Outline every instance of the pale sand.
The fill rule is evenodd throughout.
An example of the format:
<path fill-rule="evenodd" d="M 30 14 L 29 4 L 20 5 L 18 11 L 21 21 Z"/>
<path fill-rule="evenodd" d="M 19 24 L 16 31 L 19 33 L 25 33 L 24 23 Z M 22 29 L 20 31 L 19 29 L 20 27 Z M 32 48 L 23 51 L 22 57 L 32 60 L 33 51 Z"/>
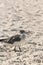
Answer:
<path fill-rule="evenodd" d="M 25 39 L 24 39 L 19 42 L 15 42 L 15 43 L 11 45 L 12 44 L 2 43 L 0 41 L 0 65 L 43 65 L 43 0 L 0 0 L 0 38 L 7 38 L 13 35 L 20 34 L 20 30 L 22 30 L 22 29 L 28 32 L 29 33 L 25 34 L 26 38 L 25 36 Z M 29 32 L 30 30 L 30 34 Z"/>

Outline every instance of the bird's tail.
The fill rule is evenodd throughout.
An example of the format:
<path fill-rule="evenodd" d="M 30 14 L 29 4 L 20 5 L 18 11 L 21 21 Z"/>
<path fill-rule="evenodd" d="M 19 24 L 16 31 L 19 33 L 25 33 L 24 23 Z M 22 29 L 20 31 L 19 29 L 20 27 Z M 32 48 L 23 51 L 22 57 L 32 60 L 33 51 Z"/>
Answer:
<path fill-rule="evenodd" d="M 0 42 L 6 42 L 7 39 L 0 39 Z"/>

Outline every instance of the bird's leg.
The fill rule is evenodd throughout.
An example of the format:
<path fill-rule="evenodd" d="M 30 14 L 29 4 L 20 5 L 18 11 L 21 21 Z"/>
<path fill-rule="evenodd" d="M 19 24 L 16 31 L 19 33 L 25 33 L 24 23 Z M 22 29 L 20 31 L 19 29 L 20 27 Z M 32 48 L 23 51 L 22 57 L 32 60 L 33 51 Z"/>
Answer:
<path fill-rule="evenodd" d="M 22 52 L 21 48 L 20 47 L 19 45 L 19 51 Z"/>

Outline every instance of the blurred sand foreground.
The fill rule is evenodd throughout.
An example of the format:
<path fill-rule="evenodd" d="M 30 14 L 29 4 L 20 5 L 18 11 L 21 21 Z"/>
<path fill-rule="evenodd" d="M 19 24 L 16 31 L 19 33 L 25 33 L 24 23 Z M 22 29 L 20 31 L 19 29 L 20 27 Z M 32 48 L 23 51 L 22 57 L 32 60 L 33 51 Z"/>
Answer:
<path fill-rule="evenodd" d="M 0 41 L 0 65 L 43 65 L 43 0 L 0 0 L 0 39 L 5 38 L 7 38 L 13 35 L 20 34 L 21 34 L 20 31 L 20 30 L 24 30 L 29 33 L 25 33 L 24 36 L 25 34 L 25 39 L 23 39 L 19 42 L 15 42 L 14 44 L 1 43 Z"/>

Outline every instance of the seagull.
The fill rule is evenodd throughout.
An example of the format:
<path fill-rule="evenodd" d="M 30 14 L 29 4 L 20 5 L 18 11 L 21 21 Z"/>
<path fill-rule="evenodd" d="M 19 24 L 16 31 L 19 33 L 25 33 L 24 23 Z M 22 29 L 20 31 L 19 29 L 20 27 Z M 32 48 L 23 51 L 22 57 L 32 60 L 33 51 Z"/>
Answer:
<path fill-rule="evenodd" d="M 14 42 L 18 42 L 22 40 L 21 39 L 25 38 L 25 35 L 22 35 L 18 34 L 9 38 L 4 39 L 0 39 L 0 42 L 3 42 L 13 44 Z"/>
<path fill-rule="evenodd" d="M 15 42 L 21 41 L 21 35 L 17 35 L 19 34 L 16 35 L 9 38 L 4 39 L 0 39 L 0 42 L 3 42 L 13 44 Z"/>

